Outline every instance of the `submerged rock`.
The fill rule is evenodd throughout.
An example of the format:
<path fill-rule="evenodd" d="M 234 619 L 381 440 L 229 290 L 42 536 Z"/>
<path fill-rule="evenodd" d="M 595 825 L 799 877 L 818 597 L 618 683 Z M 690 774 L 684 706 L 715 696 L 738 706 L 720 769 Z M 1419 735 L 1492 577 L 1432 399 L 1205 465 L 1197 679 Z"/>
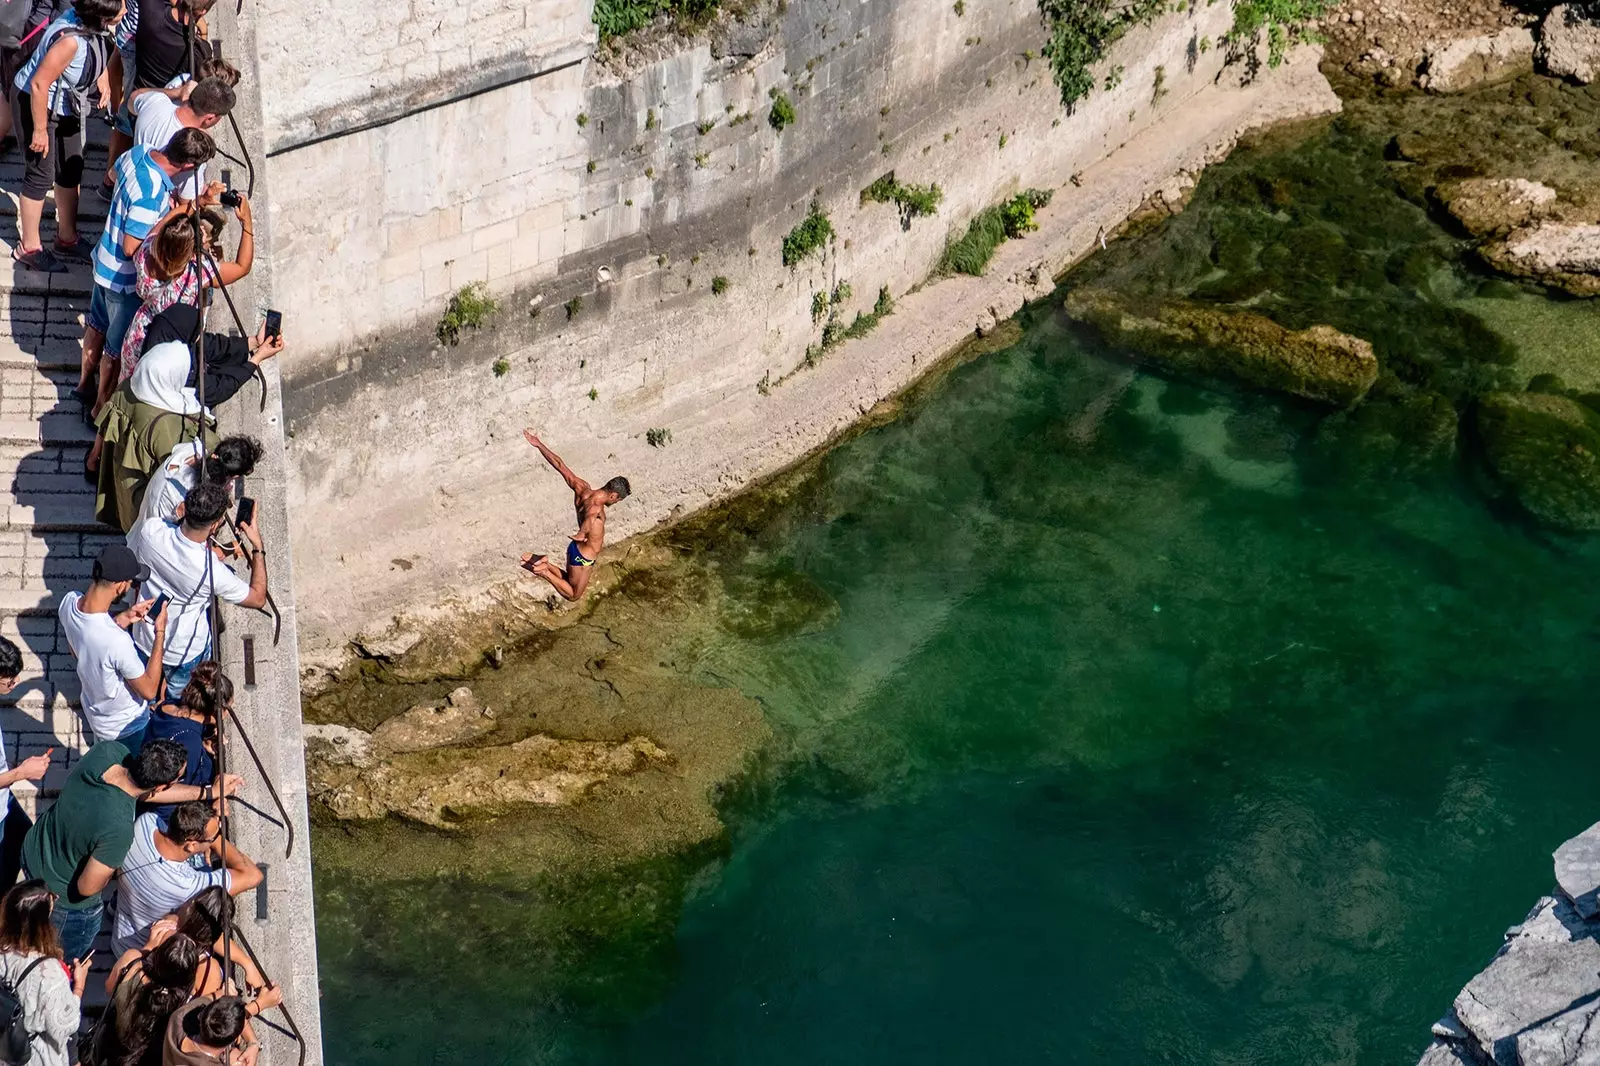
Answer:
<path fill-rule="evenodd" d="M 591 788 L 609 779 L 636 774 L 652 766 L 670 761 L 670 755 L 646 737 L 634 736 L 620 742 L 558 739 L 540 733 L 509 745 L 398 754 L 382 760 L 371 754 L 375 739 L 347 727 L 311 726 L 306 731 L 308 794 L 339 819 L 372 820 L 392 815 L 435 828 L 454 828 L 470 817 L 494 816 L 518 805 L 565 806 L 579 802 Z"/>
<path fill-rule="evenodd" d="M 1371 343 L 1322 324 L 1294 332 L 1259 314 L 1185 301 L 1139 302 L 1106 289 L 1082 289 L 1068 294 L 1065 307 L 1070 318 L 1094 328 L 1111 342 L 1133 349 L 1139 357 L 1160 366 L 1197 375 L 1230 377 L 1253 386 L 1344 406 L 1356 404 L 1376 380 L 1379 367 Z"/>
<path fill-rule="evenodd" d="M 416 706 L 382 723 L 371 735 L 371 747 L 376 755 L 412 752 L 468 743 L 494 731 L 496 722 L 492 711 L 475 698 L 470 688 L 463 686 L 451 692 L 445 704 L 436 707 L 427 705 Z"/>
<path fill-rule="evenodd" d="M 1541 70 L 1549 75 L 1571 79 L 1581 84 L 1587 84 L 1600 75 L 1600 23 L 1584 15 L 1576 4 L 1560 4 L 1551 9 L 1541 25 L 1537 58 Z"/>
<path fill-rule="evenodd" d="M 1503 239 L 1489 242 L 1479 252 L 1491 267 L 1509 275 L 1528 278 L 1579 296 L 1600 296 L 1600 224 L 1542 221 L 1515 229 Z"/>
<path fill-rule="evenodd" d="M 1478 237 L 1503 236 L 1538 219 L 1556 203 L 1558 193 L 1542 183 L 1519 178 L 1469 178 L 1437 189 L 1434 196 L 1467 232 Z"/>
<path fill-rule="evenodd" d="M 1579 532 L 1600 530 L 1600 414 L 1565 396 L 1536 393 L 1491 393 L 1479 402 L 1476 425 L 1490 467 L 1517 502 L 1542 523 L 1560 529 Z"/>
<path fill-rule="evenodd" d="M 1508 27 L 1496 33 L 1460 39 L 1428 50 L 1425 54 L 1424 65 L 1428 89 L 1436 92 L 1453 93 L 1520 76 L 1533 70 L 1534 42 L 1531 33 L 1523 27 Z"/>

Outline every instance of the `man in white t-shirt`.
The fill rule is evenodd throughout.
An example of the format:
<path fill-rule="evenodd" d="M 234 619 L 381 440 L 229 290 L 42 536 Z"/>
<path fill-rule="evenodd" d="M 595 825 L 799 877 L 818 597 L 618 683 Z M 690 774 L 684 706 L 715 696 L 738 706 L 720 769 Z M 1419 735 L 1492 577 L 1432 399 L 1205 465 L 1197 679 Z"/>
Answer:
<path fill-rule="evenodd" d="M 155 151 L 162 151 L 176 133 L 185 127 L 208 131 L 229 114 L 235 103 L 235 92 L 221 78 L 208 78 L 192 85 L 185 84 L 173 89 L 146 88 L 135 91 L 130 98 L 129 109 L 135 120 L 135 143 L 145 145 Z M 204 188 L 203 174 L 196 168 L 179 174 L 174 182 L 176 198 L 186 200 L 197 200 Z"/>
<path fill-rule="evenodd" d="M 208 803 L 193 801 L 177 805 L 164 826 L 154 811 L 138 816 L 133 825 L 133 840 L 120 869 L 113 952 L 117 956 L 128 950 L 144 947 L 152 925 L 207 888 L 218 884 L 233 897 L 254 889 L 264 877 L 259 867 L 223 837 L 219 818 Z M 195 862 L 205 862 L 204 868 L 196 867 Z"/>
<path fill-rule="evenodd" d="M 248 585 L 226 565 L 210 539 L 224 525 L 232 496 L 222 484 L 204 481 L 186 494 L 180 520 L 174 524 L 156 517 L 139 522 L 129 533 L 128 544 L 140 563 L 150 568 L 148 579 L 139 582 L 142 597 L 170 596 L 170 611 L 164 629 L 168 696 L 179 698 L 197 664 L 211 657 L 212 633 L 209 610 L 212 597 L 247 608 L 262 608 L 267 602 L 266 553 L 254 520 L 238 524 L 238 532 L 252 544 Z M 152 660 L 164 657 L 157 643 L 163 632 L 146 617 L 135 624 L 132 632 L 135 643 Z"/>
<path fill-rule="evenodd" d="M 162 644 L 148 660 L 140 655 L 127 628 L 145 619 L 155 600 L 138 602 L 114 617 L 110 611 L 135 583 L 144 581 L 149 573 L 125 544 L 107 544 L 94 564 L 89 588 L 83 595 L 73 591 L 63 596 L 58 611 L 59 622 L 76 659 L 83 715 L 96 741 L 118 740 L 137 752 L 149 721 L 149 701 L 159 696 L 162 667 Z M 160 619 L 166 616 L 166 605 L 162 605 Z"/>
<path fill-rule="evenodd" d="M 185 496 L 199 481 L 199 459 L 201 442 L 197 439 L 178 444 L 151 479 L 147 487 L 135 525 L 150 517 L 174 520 Z M 234 436 L 222 439 L 207 460 L 207 479 L 220 482 L 231 491 L 236 478 L 249 476 L 264 453 L 262 445 L 252 437 Z"/>

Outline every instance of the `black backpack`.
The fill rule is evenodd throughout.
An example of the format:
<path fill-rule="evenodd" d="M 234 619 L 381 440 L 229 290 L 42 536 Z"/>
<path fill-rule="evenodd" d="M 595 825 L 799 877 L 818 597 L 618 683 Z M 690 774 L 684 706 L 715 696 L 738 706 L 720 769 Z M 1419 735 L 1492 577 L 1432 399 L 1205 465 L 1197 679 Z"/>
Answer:
<path fill-rule="evenodd" d="M 47 956 L 42 956 L 26 966 L 14 983 L 0 976 L 0 1062 L 14 1066 L 23 1066 L 30 1062 L 32 1053 L 31 1035 L 27 1028 L 19 990 L 22 983 L 37 967 L 48 960 Z"/>

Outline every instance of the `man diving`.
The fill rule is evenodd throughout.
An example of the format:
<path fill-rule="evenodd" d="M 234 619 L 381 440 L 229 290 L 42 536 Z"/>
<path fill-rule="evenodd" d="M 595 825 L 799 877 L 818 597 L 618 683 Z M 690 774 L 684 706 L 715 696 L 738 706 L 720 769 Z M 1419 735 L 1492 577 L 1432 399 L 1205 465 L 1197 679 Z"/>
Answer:
<path fill-rule="evenodd" d="M 559 569 L 544 555 L 525 553 L 521 559 L 522 568 L 545 580 L 566 600 L 577 601 L 583 596 L 591 578 L 591 571 L 604 545 L 606 508 L 626 498 L 631 490 L 626 477 L 614 477 L 599 489 L 593 488 L 569 469 L 560 457 L 546 446 L 532 430 L 524 429 L 524 437 L 562 477 L 573 491 L 578 530 L 570 539 L 567 549 L 565 570 Z"/>

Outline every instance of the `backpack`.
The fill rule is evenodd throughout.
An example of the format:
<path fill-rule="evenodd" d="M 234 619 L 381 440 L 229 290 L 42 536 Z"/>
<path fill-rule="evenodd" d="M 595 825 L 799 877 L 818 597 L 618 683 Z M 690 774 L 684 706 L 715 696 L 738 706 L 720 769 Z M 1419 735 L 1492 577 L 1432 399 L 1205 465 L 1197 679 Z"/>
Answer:
<path fill-rule="evenodd" d="M 82 71 L 75 85 L 65 91 L 69 104 L 66 114 L 84 117 L 90 115 L 99 102 L 98 89 L 98 78 L 107 68 L 108 63 L 107 50 L 110 36 L 105 33 L 97 33 L 79 27 L 67 26 L 49 44 L 54 45 L 56 38 L 75 37 L 83 41 L 86 49 Z"/>
<path fill-rule="evenodd" d="M 0 976 L 0 1062 L 14 1066 L 24 1066 L 32 1059 L 31 1035 L 27 1028 L 19 990 L 22 983 L 39 965 L 47 961 L 47 956 L 41 956 L 28 964 L 14 982 Z"/>

